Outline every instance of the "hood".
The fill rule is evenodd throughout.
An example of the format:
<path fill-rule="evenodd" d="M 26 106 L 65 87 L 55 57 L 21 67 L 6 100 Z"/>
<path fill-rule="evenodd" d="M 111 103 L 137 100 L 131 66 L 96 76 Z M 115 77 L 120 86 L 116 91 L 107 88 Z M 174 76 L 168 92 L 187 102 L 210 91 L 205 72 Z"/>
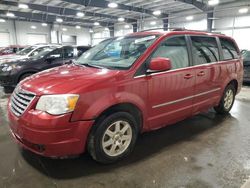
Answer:
<path fill-rule="evenodd" d="M 116 76 L 120 71 L 116 70 L 102 69 L 88 67 L 76 65 L 67 65 L 47 70 L 36 74 L 23 80 L 20 84 L 22 88 L 35 93 L 39 96 L 45 94 L 63 94 L 72 93 L 79 94 L 84 91 L 88 91 L 95 86 L 95 87 L 99 84 L 107 83 L 109 81 L 114 82 Z"/>
<path fill-rule="evenodd" d="M 26 56 L 16 55 L 7 55 L 1 58 L 0 59 L 0 64 L 5 63 L 7 63 L 19 60 L 26 59 L 27 57 Z"/>

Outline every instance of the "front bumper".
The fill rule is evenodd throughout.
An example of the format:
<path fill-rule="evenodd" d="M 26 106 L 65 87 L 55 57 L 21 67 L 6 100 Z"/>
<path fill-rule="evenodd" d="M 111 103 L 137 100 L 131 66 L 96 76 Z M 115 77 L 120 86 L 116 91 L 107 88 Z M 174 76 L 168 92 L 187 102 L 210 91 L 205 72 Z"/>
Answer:
<path fill-rule="evenodd" d="M 17 82 L 16 84 L 16 75 L 11 74 L 7 72 L 0 72 L 0 86 L 8 87 L 6 86 L 12 87 L 16 86 Z"/>
<path fill-rule="evenodd" d="M 28 110 L 20 117 L 15 116 L 10 109 L 10 105 L 8 105 L 8 115 L 10 127 L 13 136 L 18 143 L 23 147 L 37 154 L 48 157 L 59 157 L 82 154 L 85 150 L 85 147 L 90 129 L 94 121 L 84 121 L 70 122 L 71 114 L 67 114 L 59 116 L 53 116 L 46 113 L 34 110 Z"/>

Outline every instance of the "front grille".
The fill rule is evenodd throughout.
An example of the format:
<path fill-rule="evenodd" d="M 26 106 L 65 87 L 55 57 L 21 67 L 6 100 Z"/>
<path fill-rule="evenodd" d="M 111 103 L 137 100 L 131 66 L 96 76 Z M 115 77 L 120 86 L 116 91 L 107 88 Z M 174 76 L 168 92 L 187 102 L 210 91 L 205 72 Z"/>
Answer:
<path fill-rule="evenodd" d="M 10 103 L 11 107 L 11 111 L 17 116 L 21 116 L 23 114 L 30 104 L 35 97 L 35 94 L 34 94 L 30 92 L 20 88 L 21 87 L 17 87 L 14 91 L 11 97 Z"/>

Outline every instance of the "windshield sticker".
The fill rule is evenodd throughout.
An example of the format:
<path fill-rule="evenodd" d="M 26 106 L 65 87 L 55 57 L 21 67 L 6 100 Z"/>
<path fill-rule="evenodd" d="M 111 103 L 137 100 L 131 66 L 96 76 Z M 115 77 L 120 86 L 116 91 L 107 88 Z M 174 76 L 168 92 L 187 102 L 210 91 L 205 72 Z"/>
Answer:
<path fill-rule="evenodd" d="M 143 38 L 137 39 L 135 40 L 135 44 L 143 42 L 154 39 L 157 37 L 155 36 L 148 36 Z"/>

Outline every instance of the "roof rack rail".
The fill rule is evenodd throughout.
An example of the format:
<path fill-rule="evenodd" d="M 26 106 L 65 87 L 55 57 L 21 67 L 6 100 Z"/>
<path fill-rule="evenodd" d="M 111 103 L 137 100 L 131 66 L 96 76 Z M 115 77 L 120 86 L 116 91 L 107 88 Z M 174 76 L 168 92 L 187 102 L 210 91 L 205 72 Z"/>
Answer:
<path fill-rule="evenodd" d="M 155 28 L 138 31 L 141 32 L 150 31 L 162 29 L 173 30 L 177 29 L 175 30 L 179 29 L 180 30 L 185 30 L 185 28 L 175 27 L 169 27 L 165 28 Z"/>
<path fill-rule="evenodd" d="M 191 31 L 200 32 L 204 32 L 216 34 L 226 35 L 220 32 L 216 32 L 204 30 L 197 30 L 187 29 L 183 27 L 169 27 L 167 28 L 155 28 L 144 30 L 142 30 L 139 32 L 150 31 L 162 29 L 166 29 L 172 31 Z"/>

